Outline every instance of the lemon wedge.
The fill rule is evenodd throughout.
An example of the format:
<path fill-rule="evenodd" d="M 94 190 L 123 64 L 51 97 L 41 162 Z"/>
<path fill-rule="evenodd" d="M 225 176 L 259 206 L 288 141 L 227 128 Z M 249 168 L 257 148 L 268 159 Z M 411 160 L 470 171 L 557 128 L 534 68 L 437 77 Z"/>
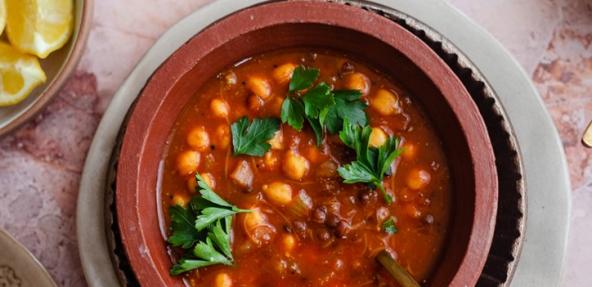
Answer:
<path fill-rule="evenodd" d="M 0 0 L 0 35 L 1 35 L 5 26 L 6 20 L 6 11 L 5 4 L 4 0 Z"/>
<path fill-rule="evenodd" d="M 22 53 L 5 43 L 0 42 L 0 106 L 8 106 L 17 104 L 26 98 L 35 87 L 46 81 L 46 76 L 44 72 L 41 68 L 38 60 L 36 57 Z"/>
<path fill-rule="evenodd" d="M 25 52 L 33 54 L 41 58 L 45 58 L 52 52 L 62 47 L 68 40 L 72 34 L 73 26 L 73 0 L 5 0 L 7 15 L 6 27 L 8 38 L 12 45 L 19 50 Z"/>

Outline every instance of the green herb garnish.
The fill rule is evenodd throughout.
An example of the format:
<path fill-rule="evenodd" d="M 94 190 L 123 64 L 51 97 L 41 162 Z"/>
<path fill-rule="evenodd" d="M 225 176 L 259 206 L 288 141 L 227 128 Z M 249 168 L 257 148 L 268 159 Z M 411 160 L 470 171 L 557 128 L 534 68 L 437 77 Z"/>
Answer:
<path fill-rule="evenodd" d="M 215 262 L 221 264 L 228 265 L 232 265 L 232 262 L 224 255 L 217 250 L 209 237 L 205 241 L 201 241 L 197 243 L 193 251 L 193 255 L 198 258 L 205 261 Z"/>
<path fill-rule="evenodd" d="M 378 148 L 373 148 L 369 146 L 369 140 L 372 129 L 368 126 L 362 127 L 358 125 L 350 124 L 349 120 L 345 119 L 343 125 L 343 130 L 339 133 L 339 137 L 345 145 L 355 150 L 356 154 L 356 160 L 348 164 L 338 168 L 338 172 L 344 180 L 343 182 L 348 184 L 357 183 L 368 183 L 379 188 L 381 191 L 387 204 L 391 204 L 393 200 L 391 195 L 384 190 L 383 180 L 386 173 L 390 171 L 391 163 L 401 154 L 401 149 L 398 148 L 399 144 L 399 140 L 395 137 L 389 137 L 387 141 L 383 145 Z"/>
<path fill-rule="evenodd" d="M 230 244 L 230 234 L 226 230 L 231 230 L 232 226 L 232 217 L 228 216 L 222 220 L 218 220 L 210 229 L 208 233 L 208 238 L 212 240 L 213 243 L 217 245 L 220 250 L 225 256 L 231 260 L 233 260 L 232 252 Z"/>
<path fill-rule="evenodd" d="M 183 273 L 188 272 L 195 269 L 212 265 L 219 264 L 218 262 L 195 259 L 185 259 L 183 258 L 178 261 L 170 270 L 170 274 L 174 276 L 179 275 Z"/>
<path fill-rule="evenodd" d="M 396 226 L 393 218 L 391 217 L 384 222 L 382 226 L 383 231 L 390 235 L 394 234 L 398 232 L 398 230 Z"/>
<path fill-rule="evenodd" d="M 337 90 L 333 92 L 335 104 L 327 109 L 325 115 L 321 114 L 321 124 L 326 127 L 329 132 L 333 134 L 337 133 L 342 129 L 344 120 L 347 119 L 350 123 L 364 126 L 368 124 L 367 116 L 364 110 L 368 107 L 366 104 L 360 100 L 362 93 L 357 90 Z"/>
<path fill-rule="evenodd" d="M 171 219 L 171 223 L 172 235 L 168 238 L 168 242 L 173 246 L 177 247 L 181 247 L 187 249 L 192 247 L 200 238 L 199 233 L 194 227 L 195 215 L 191 209 L 181 207 L 181 206 L 176 205 L 169 208 L 169 214 Z"/>
<path fill-rule="evenodd" d="M 316 86 L 305 93 L 302 98 L 304 103 L 305 111 L 305 115 L 309 118 L 317 119 L 322 111 L 329 108 L 331 106 L 335 105 L 335 103 L 331 88 L 330 86 L 323 82 L 322 82 Z"/>
<path fill-rule="evenodd" d="M 289 92 L 292 93 L 305 89 L 311 86 L 318 77 L 320 73 L 319 69 L 311 68 L 307 68 L 303 66 L 298 66 L 294 71 L 291 79 L 289 85 Z"/>
<path fill-rule="evenodd" d="M 287 123 L 295 129 L 301 131 L 304 121 L 305 116 L 304 111 L 304 105 L 300 100 L 295 98 L 289 95 L 282 103 L 281 112 L 281 119 L 283 123 Z"/>
<path fill-rule="evenodd" d="M 283 123 L 287 123 L 295 129 L 299 131 L 302 129 L 305 118 L 315 134 L 317 145 L 321 144 L 325 134 L 325 129 L 331 133 L 337 133 L 343 125 L 343 120 L 347 118 L 353 123 L 363 125 L 367 125 L 367 118 L 364 111 L 367 106 L 360 99 L 362 94 L 358 91 L 352 90 L 332 90 L 328 84 L 322 82 L 312 88 L 312 86 L 320 74 L 318 69 L 299 66 L 295 70 L 292 76 L 289 87 L 289 94 L 282 104 L 281 117 Z M 302 96 L 299 91 L 308 89 Z"/>
<path fill-rule="evenodd" d="M 199 195 L 192 198 L 190 205 L 186 208 L 177 205 L 169 207 L 169 213 L 172 223 L 171 227 L 172 235 L 167 239 L 171 246 L 183 248 L 186 255 L 171 268 L 170 273 L 176 275 L 206 266 L 218 264 L 231 265 L 233 261 L 230 238 L 233 216 L 237 213 L 250 211 L 241 209 L 229 203 L 216 194 L 207 184 L 200 175 L 196 173 L 197 189 Z"/>
<path fill-rule="evenodd" d="M 333 94 L 330 86 L 323 82 L 322 82 L 307 92 L 306 92 L 302 98 L 304 106 L 305 115 L 310 126 L 315 134 L 317 145 L 321 145 L 324 135 L 324 130 L 321 123 L 320 114 L 325 113 L 330 107 L 335 105 Z"/>
<path fill-rule="evenodd" d="M 247 117 L 243 117 L 231 125 L 233 149 L 234 155 L 244 154 L 254 156 L 263 156 L 271 147 L 268 142 L 279 129 L 280 122 L 277 119 L 267 118 L 260 119 L 256 118 L 250 123 Z"/>

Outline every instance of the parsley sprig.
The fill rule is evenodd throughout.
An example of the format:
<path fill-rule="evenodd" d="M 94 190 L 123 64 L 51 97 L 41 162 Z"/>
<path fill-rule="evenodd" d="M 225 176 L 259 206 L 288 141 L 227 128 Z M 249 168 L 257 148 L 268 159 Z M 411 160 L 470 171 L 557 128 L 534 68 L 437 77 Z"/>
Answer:
<path fill-rule="evenodd" d="M 388 138 L 386 142 L 378 148 L 369 147 L 369 139 L 372 131 L 371 127 L 367 126 L 362 127 L 356 124 L 352 124 L 346 119 L 344 122 L 342 131 L 339 134 L 341 141 L 347 146 L 355 150 L 356 154 L 356 160 L 348 164 L 338 168 L 338 172 L 344 180 L 343 182 L 348 184 L 357 183 L 368 183 L 379 188 L 382 193 L 387 204 L 391 204 L 393 200 L 391 195 L 386 192 L 383 183 L 384 176 L 391 171 L 391 164 L 400 154 L 402 150 L 398 148 L 399 144 L 398 138 L 392 136 Z"/>
<path fill-rule="evenodd" d="M 268 142 L 279 129 L 280 124 L 278 120 L 273 118 L 261 118 L 263 119 L 255 118 L 250 124 L 247 117 L 243 117 L 231 125 L 233 149 L 234 155 L 244 154 L 254 156 L 263 156 L 271 147 Z"/>
<path fill-rule="evenodd" d="M 320 73 L 318 69 L 299 66 L 294 71 L 289 86 L 289 94 L 282 104 L 281 113 L 281 118 L 283 123 L 287 123 L 299 132 L 303 127 L 305 119 L 315 134 L 317 145 L 321 145 L 326 131 L 333 133 L 337 133 L 343 125 L 344 119 L 348 119 L 353 123 L 361 125 L 366 125 L 368 121 L 364 109 L 368 106 L 360 100 L 362 95 L 360 91 L 352 90 L 333 90 L 327 83 L 322 82 L 313 87 L 312 86 L 317 79 Z M 300 94 L 303 90 L 307 90 L 304 94 Z"/>
<path fill-rule="evenodd" d="M 168 239 L 169 245 L 185 249 L 185 256 L 171 268 L 170 273 L 176 275 L 203 267 L 217 264 L 232 265 L 233 261 L 231 246 L 231 233 L 233 216 L 237 213 L 250 211 L 248 210 L 240 209 L 224 200 L 211 189 L 199 174 L 196 174 L 198 196 L 193 197 L 188 208 L 177 205 L 169 207 L 169 213 L 172 222 L 171 226 L 172 234 Z"/>
<path fill-rule="evenodd" d="M 319 69 L 311 68 L 307 68 L 303 66 L 298 66 L 293 72 L 291 80 L 289 84 L 289 92 L 292 93 L 305 89 L 311 86 L 318 77 L 320 73 Z"/>

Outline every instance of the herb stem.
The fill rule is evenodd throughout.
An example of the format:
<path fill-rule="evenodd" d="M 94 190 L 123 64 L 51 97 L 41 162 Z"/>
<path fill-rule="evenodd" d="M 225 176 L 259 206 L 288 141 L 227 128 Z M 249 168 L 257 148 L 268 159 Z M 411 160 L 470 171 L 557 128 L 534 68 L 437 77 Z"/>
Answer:
<path fill-rule="evenodd" d="M 383 250 L 377 255 L 376 259 L 392 276 L 396 280 L 398 284 L 404 287 L 420 287 L 419 283 L 411 276 L 412 275 L 396 261 L 394 259 L 389 253 Z"/>
<path fill-rule="evenodd" d="M 392 195 L 388 193 L 385 189 L 383 184 L 381 180 L 380 182 L 376 182 L 378 183 L 376 184 L 381 192 L 385 201 L 387 204 L 388 205 L 392 204 L 393 200 Z"/>

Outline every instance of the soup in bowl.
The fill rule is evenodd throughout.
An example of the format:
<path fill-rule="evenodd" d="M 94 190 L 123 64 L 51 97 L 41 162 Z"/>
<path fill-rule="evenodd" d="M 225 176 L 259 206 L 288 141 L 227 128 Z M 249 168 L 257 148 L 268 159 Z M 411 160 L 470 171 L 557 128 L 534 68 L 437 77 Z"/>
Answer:
<path fill-rule="evenodd" d="M 497 193 L 496 176 L 492 149 L 480 114 L 459 79 L 424 43 L 398 25 L 368 11 L 333 3 L 298 1 L 267 4 L 241 11 L 208 27 L 172 55 L 149 81 L 131 115 L 123 141 L 117 177 L 117 216 L 125 251 L 140 284 L 188 284 L 192 286 L 462 286 L 475 284 L 484 264 L 493 232 Z"/>

